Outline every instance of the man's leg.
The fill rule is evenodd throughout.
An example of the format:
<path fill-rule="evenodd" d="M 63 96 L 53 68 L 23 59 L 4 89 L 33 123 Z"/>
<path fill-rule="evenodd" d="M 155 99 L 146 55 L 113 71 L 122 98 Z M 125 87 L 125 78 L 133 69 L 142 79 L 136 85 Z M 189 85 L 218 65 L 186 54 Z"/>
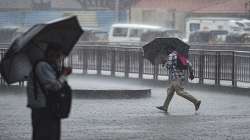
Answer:
<path fill-rule="evenodd" d="M 167 112 L 168 110 L 168 109 L 170 102 L 172 99 L 175 91 L 173 83 L 171 82 L 170 86 L 167 90 L 167 96 L 164 102 L 163 107 Z"/>
<path fill-rule="evenodd" d="M 61 133 L 60 135 L 61 131 L 61 123 L 60 119 L 56 118 L 53 118 L 49 120 L 50 122 L 49 128 L 50 130 L 50 140 L 60 140 L 60 137 Z"/>
<path fill-rule="evenodd" d="M 196 99 L 195 97 L 188 93 L 189 92 L 184 91 L 184 88 L 182 87 L 180 82 L 178 82 L 175 88 L 176 90 L 177 95 L 178 95 L 188 100 L 194 104 L 196 110 L 200 109 L 199 108 L 199 104 L 200 106 L 201 101 Z"/>
<path fill-rule="evenodd" d="M 60 140 L 60 136 L 61 126 L 60 119 L 54 118 L 48 110 L 49 109 L 32 109 L 32 119 L 33 133 L 32 140 Z"/>
<path fill-rule="evenodd" d="M 50 140 L 49 137 L 50 137 L 49 135 L 49 131 L 48 127 L 49 123 L 46 118 L 45 115 L 46 117 L 45 110 L 43 109 L 32 109 L 32 125 L 33 131 L 32 140 Z"/>

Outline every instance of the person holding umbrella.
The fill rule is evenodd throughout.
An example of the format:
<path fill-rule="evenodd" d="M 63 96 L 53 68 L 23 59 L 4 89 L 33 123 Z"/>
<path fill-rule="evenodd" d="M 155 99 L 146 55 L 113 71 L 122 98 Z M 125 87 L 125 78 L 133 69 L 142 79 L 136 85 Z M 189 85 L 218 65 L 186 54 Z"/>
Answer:
<path fill-rule="evenodd" d="M 179 95 L 193 103 L 196 111 L 198 110 L 201 103 L 201 101 L 197 99 L 184 90 L 183 85 L 182 87 L 182 82 L 184 79 L 184 74 L 185 70 L 189 70 L 190 73 L 189 78 L 192 80 L 194 77 L 192 68 L 191 64 L 187 58 L 188 58 L 189 50 L 190 46 L 186 43 L 179 39 L 170 37 L 171 38 L 159 37 L 161 38 L 156 38 L 143 46 L 144 57 L 150 61 L 153 65 L 159 65 L 159 61 L 165 67 L 169 70 L 169 74 L 170 86 L 167 91 L 167 97 L 163 105 L 164 106 L 158 106 L 157 108 L 164 111 L 168 112 L 168 107 L 171 100 L 175 92 Z"/>
<path fill-rule="evenodd" d="M 62 64 L 64 56 L 61 50 L 61 45 L 54 43 L 49 43 L 45 55 L 45 60 L 38 61 L 35 65 L 32 72 L 30 74 L 29 79 L 27 85 L 28 105 L 27 106 L 31 108 L 32 124 L 33 131 L 32 138 L 34 140 L 60 140 L 60 118 L 56 117 L 51 111 L 48 105 L 48 101 L 46 97 L 50 94 L 54 94 L 54 92 L 59 91 L 64 85 L 65 81 L 65 77 L 71 73 L 71 69 L 63 67 L 59 64 Z"/>
<path fill-rule="evenodd" d="M 171 53 L 170 53 L 166 59 L 166 56 L 160 56 L 160 60 L 164 67 L 166 67 L 169 71 L 169 80 L 171 80 L 170 86 L 167 90 L 167 96 L 163 105 L 164 106 L 158 106 L 157 108 L 164 111 L 168 112 L 168 110 L 169 104 L 175 92 L 180 96 L 188 100 L 194 104 L 196 112 L 198 110 L 201 103 L 201 101 L 197 99 L 187 92 L 185 91 L 182 85 L 182 81 L 185 79 L 184 74 L 184 69 L 177 63 L 181 63 L 182 62 L 178 62 L 177 55 L 177 51 L 169 49 Z M 182 57 L 182 60 L 182 61 L 187 61 L 182 63 L 187 63 L 186 64 L 189 71 L 189 77 L 192 81 L 194 78 L 192 66 L 188 59 L 187 59 L 184 57 Z M 182 56 L 178 56 L 179 57 L 181 57 Z"/>
<path fill-rule="evenodd" d="M 32 139 L 35 140 L 60 140 L 60 122 L 61 118 L 67 118 L 69 114 L 71 106 L 71 89 L 65 80 L 65 77 L 71 73 L 71 68 L 65 68 L 62 66 L 64 57 L 69 55 L 71 51 L 80 37 L 84 32 L 81 27 L 76 16 L 71 16 L 69 17 L 65 17 L 34 25 L 30 29 L 14 40 L 5 54 L 0 63 L 0 72 L 7 84 L 12 84 L 17 82 L 28 81 L 27 86 L 27 105 L 31 110 L 33 134 Z"/>

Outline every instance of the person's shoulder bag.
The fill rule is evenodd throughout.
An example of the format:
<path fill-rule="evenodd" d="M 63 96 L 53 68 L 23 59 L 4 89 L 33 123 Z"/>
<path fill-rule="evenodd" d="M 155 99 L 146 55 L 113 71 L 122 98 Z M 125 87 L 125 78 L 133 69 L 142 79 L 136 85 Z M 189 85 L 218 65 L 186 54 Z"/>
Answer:
<path fill-rule="evenodd" d="M 58 118 L 68 118 L 70 113 L 72 101 L 72 90 L 68 83 L 66 81 L 63 83 L 63 87 L 60 90 L 56 91 L 46 91 L 38 78 L 35 73 L 35 69 L 38 63 L 42 61 L 38 61 L 33 69 L 33 73 L 34 89 L 35 98 L 37 98 L 37 91 L 36 82 L 37 80 L 38 84 L 45 95 L 48 109 L 49 109 L 54 116 Z M 59 74 L 57 74 L 57 79 L 59 76 Z M 59 73 L 56 69 L 55 71 L 58 73 Z"/>

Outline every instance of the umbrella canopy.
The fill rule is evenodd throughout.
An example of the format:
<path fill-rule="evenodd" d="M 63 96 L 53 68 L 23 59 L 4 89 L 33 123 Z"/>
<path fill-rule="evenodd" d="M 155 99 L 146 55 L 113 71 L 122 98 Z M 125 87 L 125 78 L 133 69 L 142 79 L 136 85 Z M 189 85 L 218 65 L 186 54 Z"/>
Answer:
<path fill-rule="evenodd" d="M 190 46 L 181 40 L 177 38 L 155 38 L 154 40 L 143 46 L 144 56 L 147 59 L 153 64 L 154 64 L 158 63 L 156 61 L 158 57 L 158 56 L 163 55 L 167 55 L 171 53 L 174 50 L 186 57 L 188 57 L 188 53 Z"/>
<path fill-rule="evenodd" d="M 4 56 L 0 64 L 0 71 L 5 81 L 9 84 L 19 81 L 27 80 L 27 78 L 32 69 L 33 64 L 39 60 L 44 59 L 46 50 L 49 43 L 57 44 L 61 46 L 61 49 L 66 57 L 70 52 L 76 43 L 83 32 L 79 24 L 76 16 L 68 17 L 59 19 L 42 24 L 35 25 L 22 35 L 14 40 L 7 52 Z"/>

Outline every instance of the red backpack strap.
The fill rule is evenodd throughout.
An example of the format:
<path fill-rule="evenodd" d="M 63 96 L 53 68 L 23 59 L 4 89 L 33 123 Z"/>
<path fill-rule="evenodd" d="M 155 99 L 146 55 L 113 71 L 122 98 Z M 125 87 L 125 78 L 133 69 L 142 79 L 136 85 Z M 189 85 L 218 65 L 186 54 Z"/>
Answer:
<path fill-rule="evenodd" d="M 178 53 L 177 54 L 177 60 L 178 58 L 183 65 L 188 65 L 187 57 L 185 55 Z"/>

